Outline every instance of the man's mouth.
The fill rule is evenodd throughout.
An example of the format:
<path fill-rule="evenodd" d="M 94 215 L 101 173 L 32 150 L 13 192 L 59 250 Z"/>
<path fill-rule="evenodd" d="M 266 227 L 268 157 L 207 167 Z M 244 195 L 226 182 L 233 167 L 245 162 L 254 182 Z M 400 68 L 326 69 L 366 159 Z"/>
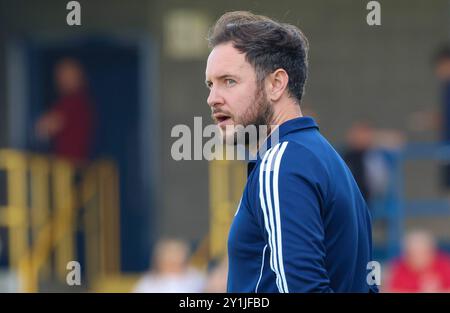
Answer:
<path fill-rule="evenodd" d="M 230 123 L 228 122 L 231 122 L 231 117 L 227 115 L 223 114 L 219 113 L 221 114 L 216 114 L 214 115 L 214 119 L 215 119 L 219 127 L 220 126 Z"/>

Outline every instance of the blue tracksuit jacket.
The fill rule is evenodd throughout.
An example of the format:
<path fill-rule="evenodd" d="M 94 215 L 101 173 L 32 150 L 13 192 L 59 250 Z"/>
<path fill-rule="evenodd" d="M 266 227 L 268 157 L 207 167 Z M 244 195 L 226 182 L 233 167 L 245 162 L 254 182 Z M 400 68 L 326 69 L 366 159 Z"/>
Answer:
<path fill-rule="evenodd" d="M 266 142 L 268 150 L 255 161 L 249 163 L 248 178 L 242 198 L 231 226 L 228 241 L 229 272 L 228 277 L 228 292 L 362 292 L 377 291 L 376 286 L 369 286 L 366 279 L 368 274 L 367 264 L 372 260 L 371 220 L 368 208 L 350 171 L 336 151 L 320 133 L 316 123 L 311 117 L 301 117 L 285 122 L 277 128 L 279 141 L 272 145 L 269 138 Z"/>

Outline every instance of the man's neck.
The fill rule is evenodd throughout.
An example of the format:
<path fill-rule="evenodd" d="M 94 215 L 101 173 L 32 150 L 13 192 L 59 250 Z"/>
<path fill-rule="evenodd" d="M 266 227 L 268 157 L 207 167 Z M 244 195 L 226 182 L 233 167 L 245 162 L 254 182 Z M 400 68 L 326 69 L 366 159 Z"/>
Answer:
<path fill-rule="evenodd" d="M 294 103 L 284 107 L 284 108 L 278 111 L 279 112 L 275 111 L 274 115 L 270 124 L 272 129 L 272 127 L 275 129 L 286 121 L 303 116 L 299 105 L 298 105 Z"/>
<path fill-rule="evenodd" d="M 300 117 L 303 117 L 299 104 L 293 103 L 285 106 L 281 110 L 275 111 L 272 119 L 268 126 L 268 132 L 266 136 L 261 136 L 258 141 L 256 151 L 251 151 L 252 154 L 256 154 L 259 150 L 261 146 L 263 146 L 266 141 L 275 130 L 282 124 L 289 120 Z"/>

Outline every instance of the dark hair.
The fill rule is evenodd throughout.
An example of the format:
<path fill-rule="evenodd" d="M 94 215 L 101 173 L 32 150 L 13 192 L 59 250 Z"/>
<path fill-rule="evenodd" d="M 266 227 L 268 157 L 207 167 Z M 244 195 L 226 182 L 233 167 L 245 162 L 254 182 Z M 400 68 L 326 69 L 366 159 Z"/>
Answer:
<path fill-rule="evenodd" d="M 302 98 L 307 77 L 308 63 L 308 41 L 300 29 L 293 25 L 283 23 L 279 23 L 267 17 L 244 11 L 227 12 L 219 18 L 214 26 L 210 31 L 208 38 L 209 46 L 212 48 L 221 44 L 231 42 L 236 49 L 245 54 L 246 59 L 255 69 L 258 83 L 261 84 L 267 75 L 280 68 L 284 69 L 287 73 L 289 77 L 288 88 L 290 95 L 294 97 L 299 105 Z"/>
<path fill-rule="evenodd" d="M 450 60 L 450 44 L 448 43 L 444 43 L 446 44 L 442 44 L 435 52 L 432 58 L 432 61 L 433 65 L 436 65 L 440 62 L 444 60 Z"/>

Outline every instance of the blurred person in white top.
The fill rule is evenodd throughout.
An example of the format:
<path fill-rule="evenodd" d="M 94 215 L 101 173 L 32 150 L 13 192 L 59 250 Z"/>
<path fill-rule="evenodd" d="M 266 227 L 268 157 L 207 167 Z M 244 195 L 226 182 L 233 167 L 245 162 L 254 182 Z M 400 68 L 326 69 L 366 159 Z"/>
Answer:
<path fill-rule="evenodd" d="M 183 241 L 175 239 L 163 239 L 157 243 L 154 252 L 154 265 L 153 269 L 143 276 L 138 282 L 133 291 L 136 293 L 197 293 L 203 291 L 205 283 L 205 275 L 201 272 L 189 266 L 188 262 L 189 252 L 188 245 Z"/>

